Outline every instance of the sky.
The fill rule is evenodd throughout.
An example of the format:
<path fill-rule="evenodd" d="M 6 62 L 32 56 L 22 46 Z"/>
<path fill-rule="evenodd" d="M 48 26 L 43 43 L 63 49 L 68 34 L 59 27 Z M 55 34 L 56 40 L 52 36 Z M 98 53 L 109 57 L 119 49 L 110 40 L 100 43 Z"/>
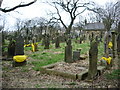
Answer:
<path fill-rule="evenodd" d="M 0 23 L 4 21 L 3 20 L 5 21 L 5 30 L 10 30 L 15 29 L 14 26 L 16 22 L 16 19 L 31 19 L 37 17 L 41 17 L 48 18 L 50 17 L 46 14 L 49 13 L 50 9 L 51 11 L 55 11 L 55 9 L 47 4 L 41 2 L 46 1 L 44 0 L 37 0 L 37 2 L 35 2 L 35 3 L 31 5 L 26 7 L 22 7 L 10 12 L 6 13 L 4 13 L 0 12 L 1 16 L 2 15 L 0 18 Z M 21 3 L 21 2 L 25 2 L 25 3 L 33 1 L 34 0 L 3 0 L 2 6 L 0 7 L 5 8 L 9 8 L 17 5 Z M 100 5 L 105 5 L 106 2 L 114 2 L 117 0 L 91 0 Z M 67 24 L 69 19 L 67 15 L 63 12 L 61 12 L 62 17 L 65 23 Z M 83 18 L 84 17 L 86 16 L 88 12 L 84 12 L 85 13 L 81 14 Z M 2 17 L 2 20 L 1 18 Z"/>

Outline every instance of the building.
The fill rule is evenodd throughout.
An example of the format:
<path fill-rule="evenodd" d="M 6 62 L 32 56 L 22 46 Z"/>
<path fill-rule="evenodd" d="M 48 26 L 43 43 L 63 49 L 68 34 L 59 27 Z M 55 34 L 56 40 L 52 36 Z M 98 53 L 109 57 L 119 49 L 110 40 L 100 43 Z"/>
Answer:
<path fill-rule="evenodd" d="M 103 23 L 97 22 L 95 23 L 88 23 L 82 28 L 86 31 L 105 31 L 105 27 Z"/>

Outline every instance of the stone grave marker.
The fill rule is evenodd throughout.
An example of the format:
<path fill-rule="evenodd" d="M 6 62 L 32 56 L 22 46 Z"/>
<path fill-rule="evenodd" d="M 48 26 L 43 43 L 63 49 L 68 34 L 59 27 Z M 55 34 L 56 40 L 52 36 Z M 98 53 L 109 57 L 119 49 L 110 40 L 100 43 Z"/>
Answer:
<path fill-rule="evenodd" d="M 115 58 L 115 40 L 116 34 L 114 30 L 112 33 L 112 45 L 113 43 L 112 50 L 113 58 Z"/>
<path fill-rule="evenodd" d="M 119 22 L 117 35 L 117 48 L 118 60 L 119 64 L 118 65 L 120 70 L 120 22 Z"/>
<path fill-rule="evenodd" d="M 59 34 L 60 33 L 55 34 L 57 35 L 55 45 L 56 48 L 59 48 L 60 46 Z"/>
<path fill-rule="evenodd" d="M 15 51 L 15 55 L 24 55 L 24 38 L 22 36 L 18 36 L 16 39 L 16 44 Z"/>
<path fill-rule="evenodd" d="M 67 46 L 65 48 L 65 56 L 64 61 L 68 63 L 69 63 L 73 62 L 72 55 L 72 49 L 71 42 L 70 38 L 67 42 Z"/>
<path fill-rule="evenodd" d="M 98 43 L 94 40 L 93 40 L 90 45 L 89 56 L 89 66 L 88 75 L 88 79 L 93 79 L 97 74 L 97 62 L 98 58 L 97 60 L 98 54 Z"/>
<path fill-rule="evenodd" d="M 17 37 L 16 40 L 15 51 L 15 55 L 24 55 L 24 39 L 21 35 Z M 25 65 L 26 64 L 26 60 L 22 62 L 19 62 L 13 61 L 13 67 Z"/>
<path fill-rule="evenodd" d="M 73 60 L 76 61 L 80 59 L 80 51 L 73 51 Z"/>
<path fill-rule="evenodd" d="M 118 34 L 117 41 L 117 48 L 118 60 L 118 68 L 120 71 L 120 21 L 118 25 L 118 29 L 117 36 Z M 120 79 L 118 77 L 118 86 L 120 89 Z"/>
<path fill-rule="evenodd" d="M 49 49 L 50 42 L 49 38 L 49 34 L 45 35 L 45 45 L 44 49 Z"/>
<path fill-rule="evenodd" d="M 8 46 L 8 53 L 7 58 L 12 58 L 15 54 L 15 41 L 10 41 L 9 45 Z"/>

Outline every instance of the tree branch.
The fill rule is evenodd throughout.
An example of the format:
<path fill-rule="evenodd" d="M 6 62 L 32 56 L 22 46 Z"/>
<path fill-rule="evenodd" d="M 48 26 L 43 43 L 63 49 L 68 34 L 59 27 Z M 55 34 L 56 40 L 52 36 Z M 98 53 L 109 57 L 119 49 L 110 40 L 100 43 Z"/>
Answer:
<path fill-rule="evenodd" d="M 28 6 L 36 2 L 38 0 L 35 0 L 31 2 L 26 4 L 20 4 L 12 8 L 8 9 L 6 9 L 0 8 L 0 11 L 4 12 L 4 13 L 12 11 L 18 8 Z"/>

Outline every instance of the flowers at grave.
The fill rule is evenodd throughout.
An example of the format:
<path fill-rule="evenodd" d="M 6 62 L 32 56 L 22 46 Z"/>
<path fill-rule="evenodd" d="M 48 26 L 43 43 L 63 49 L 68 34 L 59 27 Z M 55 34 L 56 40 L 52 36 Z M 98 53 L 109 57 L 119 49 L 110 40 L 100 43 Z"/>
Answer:
<path fill-rule="evenodd" d="M 37 45 L 38 45 L 38 42 L 34 43 Z"/>
<path fill-rule="evenodd" d="M 107 57 L 103 57 L 99 60 L 104 60 L 108 63 L 106 64 L 110 64 L 112 59 L 111 57 L 105 58 Z"/>
<path fill-rule="evenodd" d="M 13 60 L 17 62 L 21 62 L 25 61 L 28 57 L 29 56 L 23 55 L 17 55 L 13 57 Z"/>
<path fill-rule="evenodd" d="M 108 48 L 112 48 L 113 45 L 112 42 L 109 42 L 108 44 Z"/>
<path fill-rule="evenodd" d="M 31 44 L 25 44 L 24 47 L 32 46 L 31 45 Z"/>
<path fill-rule="evenodd" d="M 35 52 L 35 47 L 34 43 L 31 44 L 32 48 L 32 51 Z"/>

